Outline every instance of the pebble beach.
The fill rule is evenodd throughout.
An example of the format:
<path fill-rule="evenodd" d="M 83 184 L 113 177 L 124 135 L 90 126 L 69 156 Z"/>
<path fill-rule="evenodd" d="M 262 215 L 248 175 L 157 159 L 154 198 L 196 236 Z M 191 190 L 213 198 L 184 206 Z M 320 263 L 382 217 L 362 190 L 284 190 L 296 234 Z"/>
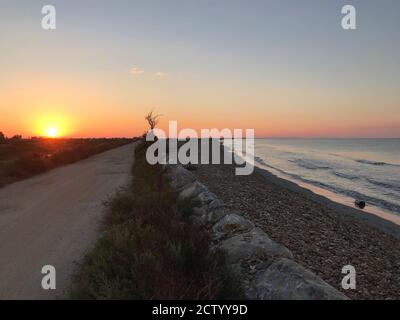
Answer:
<path fill-rule="evenodd" d="M 315 273 L 332 286 L 336 288 L 352 299 L 400 299 L 400 240 L 394 236 L 354 216 L 344 215 L 337 209 L 325 205 L 311 199 L 300 192 L 293 191 L 271 178 L 272 174 L 256 169 L 253 174 L 248 176 L 235 176 L 234 165 L 197 165 L 193 173 L 232 210 L 236 210 L 266 232 L 275 241 L 281 243 L 291 250 L 296 261 Z M 344 265 L 353 265 L 356 270 L 356 290 L 342 290 L 341 282 L 344 276 L 341 272 Z"/>

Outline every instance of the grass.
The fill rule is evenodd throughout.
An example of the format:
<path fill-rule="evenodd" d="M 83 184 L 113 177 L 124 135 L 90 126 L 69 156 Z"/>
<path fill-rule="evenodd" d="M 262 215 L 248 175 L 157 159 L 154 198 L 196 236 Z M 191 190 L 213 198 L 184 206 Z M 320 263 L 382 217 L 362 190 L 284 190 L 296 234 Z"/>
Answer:
<path fill-rule="evenodd" d="M 75 162 L 89 157 L 95 154 L 132 142 L 132 139 L 44 139 L 16 139 L 0 140 L 0 187 L 13 182 L 47 171 L 56 167 Z"/>
<path fill-rule="evenodd" d="M 146 143 L 142 143 L 136 150 L 136 157 L 132 172 L 133 176 L 132 183 L 128 189 L 117 194 L 109 204 L 110 211 L 105 223 L 105 231 L 93 250 L 85 258 L 76 275 L 70 297 L 74 299 L 233 299 L 243 297 L 238 279 L 226 263 L 224 252 L 214 251 L 209 248 L 210 241 L 207 229 L 187 222 L 193 205 L 189 202 L 178 202 L 176 193 L 165 178 L 159 165 L 149 165 L 145 159 Z"/>

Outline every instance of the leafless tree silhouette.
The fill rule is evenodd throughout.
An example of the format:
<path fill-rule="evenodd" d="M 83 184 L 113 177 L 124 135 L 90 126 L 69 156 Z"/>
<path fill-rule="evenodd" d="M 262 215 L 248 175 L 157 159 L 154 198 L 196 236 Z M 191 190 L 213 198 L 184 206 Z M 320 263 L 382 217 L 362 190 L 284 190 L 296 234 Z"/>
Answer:
<path fill-rule="evenodd" d="M 159 118 L 163 115 L 155 115 L 153 110 L 147 114 L 145 118 L 145 119 L 148 123 L 150 127 L 150 130 L 152 130 L 156 127 L 159 122 Z"/>

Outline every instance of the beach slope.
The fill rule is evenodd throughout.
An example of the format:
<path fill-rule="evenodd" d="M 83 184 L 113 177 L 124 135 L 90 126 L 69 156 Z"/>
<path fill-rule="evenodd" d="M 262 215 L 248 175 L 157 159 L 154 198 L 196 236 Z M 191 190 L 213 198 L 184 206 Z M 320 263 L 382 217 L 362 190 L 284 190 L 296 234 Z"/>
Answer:
<path fill-rule="evenodd" d="M 353 299 L 400 299 L 400 241 L 397 236 L 399 228 L 390 222 L 363 212 L 337 204 L 283 179 L 277 177 L 266 171 L 257 168 L 253 174 L 248 176 L 236 176 L 234 165 L 198 165 L 193 173 L 232 210 L 239 210 L 242 215 L 252 221 L 270 236 L 273 240 L 286 246 L 294 255 L 294 260 L 313 272 L 334 287 Z M 355 266 L 357 285 L 355 290 L 342 290 L 341 283 L 343 278 L 342 269 L 346 265 Z"/>

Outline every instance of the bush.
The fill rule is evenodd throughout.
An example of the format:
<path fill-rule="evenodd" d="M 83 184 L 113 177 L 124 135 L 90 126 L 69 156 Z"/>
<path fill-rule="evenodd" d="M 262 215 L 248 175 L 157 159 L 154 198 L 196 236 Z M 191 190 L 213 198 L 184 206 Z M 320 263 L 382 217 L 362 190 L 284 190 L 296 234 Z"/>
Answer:
<path fill-rule="evenodd" d="M 14 163 L 14 164 L 10 170 L 10 176 L 18 178 L 23 178 L 32 175 L 41 173 L 47 170 L 50 166 L 49 162 L 42 158 L 39 154 L 34 153 L 32 154 L 25 154 L 20 156 Z"/>
<path fill-rule="evenodd" d="M 187 223 L 181 212 L 190 213 L 190 202 L 177 204 L 177 195 L 163 176 L 161 166 L 150 166 L 145 159 L 146 148 L 142 146 L 136 150 L 136 159 L 133 168 L 133 181 L 129 189 L 118 193 L 109 204 L 110 212 L 106 231 L 93 250 L 85 258 L 75 279 L 75 284 L 71 292 L 71 298 L 84 299 L 232 299 L 241 297 L 240 283 L 227 265 L 223 252 L 209 250 L 210 239 L 208 232 L 203 227 Z"/>
<path fill-rule="evenodd" d="M 0 133 L 0 186 L 41 173 L 59 166 L 72 163 L 89 157 L 96 154 L 134 141 L 130 139 L 46 139 L 40 138 L 24 139 L 20 136 L 15 136 L 11 139 L 7 139 Z"/>

